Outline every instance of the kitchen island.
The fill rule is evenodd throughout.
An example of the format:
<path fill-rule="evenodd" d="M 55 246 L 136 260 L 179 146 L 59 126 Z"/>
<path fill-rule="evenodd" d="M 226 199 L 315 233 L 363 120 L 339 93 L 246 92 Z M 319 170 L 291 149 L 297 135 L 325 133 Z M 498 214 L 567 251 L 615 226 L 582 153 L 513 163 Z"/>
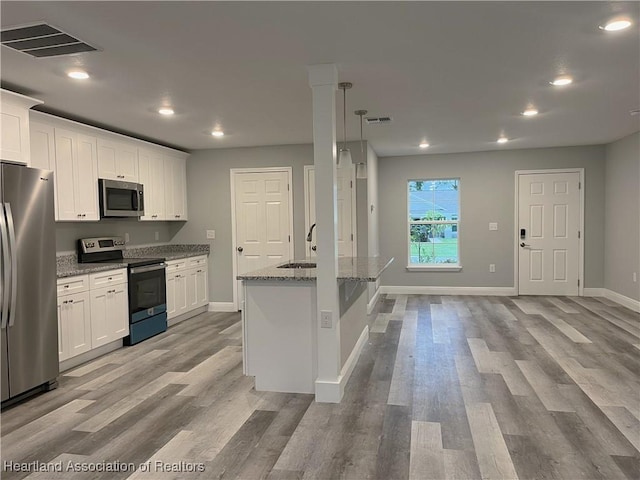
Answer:
<path fill-rule="evenodd" d="M 244 374 L 255 376 L 256 390 L 292 393 L 314 393 L 317 374 L 317 328 L 336 328 L 340 337 L 340 359 L 344 375 L 349 376 L 358 357 L 360 350 L 368 338 L 367 311 L 368 296 L 366 287 L 368 282 L 375 282 L 393 259 L 384 257 L 340 257 L 338 261 L 339 318 L 334 326 L 331 320 L 322 322 L 318 326 L 316 294 L 316 268 L 282 268 L 295 263 L 303 265 L 316 261 L 309 258 L 304 260 L 288 262 L 238 276 L 238 280 L 243 280 L 244 298 L 242 309 Z"/>

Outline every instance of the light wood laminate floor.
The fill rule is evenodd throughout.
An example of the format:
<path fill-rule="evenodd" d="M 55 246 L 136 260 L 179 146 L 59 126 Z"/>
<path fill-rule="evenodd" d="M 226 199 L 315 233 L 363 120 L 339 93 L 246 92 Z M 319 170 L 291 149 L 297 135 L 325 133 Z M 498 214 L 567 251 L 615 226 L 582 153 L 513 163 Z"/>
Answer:
<path fill-rule="evenodd" d="M 166 333 L 132 347 L 119 350 L 61 375 L 59 388 L 1 412 L 2 479 L 60 479 L 368 479 L 640 479 L 640 315 L 603 299 L 564 297 L 394 296 L 384 297 L 370 318 L 371 336 L 353 372 L 341 404 L 316 404 L 312 396 L 255 392 L 252 377 L 243 377 L 239 314 L 204 314 L 170 328 Z M 62 472 L 10 472 L 6 462 L 32 462 L 27 468 L 63 468 Z M 83 472 L 74 470 L 129 466 L 136 468 L 117 472 Z"/>

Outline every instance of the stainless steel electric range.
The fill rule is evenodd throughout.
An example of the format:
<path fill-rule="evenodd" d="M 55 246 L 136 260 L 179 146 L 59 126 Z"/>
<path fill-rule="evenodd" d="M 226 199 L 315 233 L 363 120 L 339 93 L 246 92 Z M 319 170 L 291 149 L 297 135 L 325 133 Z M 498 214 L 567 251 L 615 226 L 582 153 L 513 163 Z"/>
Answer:
<path fill-rule="evenodd" d="M 123 254 L 125 243 L 122 237 L 100 237 L 98 238 L 87 238 L 78 240 L 78 263 L 110 263 L 128 268 L 128 290 L 130 334 L 124 339 L 125 345 L 133 345 L 167 330 L 166 296 L 166 266 L 164 258 L 125 258 Z"/>

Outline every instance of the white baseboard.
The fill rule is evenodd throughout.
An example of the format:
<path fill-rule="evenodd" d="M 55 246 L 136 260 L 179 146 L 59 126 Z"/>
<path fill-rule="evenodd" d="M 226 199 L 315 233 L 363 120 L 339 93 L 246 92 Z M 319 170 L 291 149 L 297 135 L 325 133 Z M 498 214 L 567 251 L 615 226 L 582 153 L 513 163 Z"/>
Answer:
<path fill-rule="evenodd" d="M 213 312 L 234 312 L 238 311 L 233 302 L 209 302 L 208 311 Z"/>
<path fill-rule="evenodd" d="M 608 289 L 602 289 L 604 297 L 636 312 L 640 313 L 640 301 L 630 298 L 618 293 Z"/>
<path fill-rule="evenodd" d="M 373 296 L 370 300 L 367 305 L 367 315 L 371 314 L 371 313 L 375 307 L 377 302 L 379 299 L 380 292 L 380 288 L 378 288 Z"/>
<path fill-rule="evenodd" d="M 330 381 L 324 380 L 316 380 L 315 385 L 315 401 L 322 403 L 339 403 L 344 393 L 345 387 L 356 365 L 360 354 L 369 337 L 369 328 L 367 324 L 364 328 L 351 353 L 345 363 L 338 378 Z"/>
<path fill-rule="evenodd" d="M 518 291 L 513 287 L 460 287 L 438 286 L 380 286 L 379 292 L 386 294 L 407 294 L 446 295 L 469 295 L 492 296 L 516 296 Z"/>

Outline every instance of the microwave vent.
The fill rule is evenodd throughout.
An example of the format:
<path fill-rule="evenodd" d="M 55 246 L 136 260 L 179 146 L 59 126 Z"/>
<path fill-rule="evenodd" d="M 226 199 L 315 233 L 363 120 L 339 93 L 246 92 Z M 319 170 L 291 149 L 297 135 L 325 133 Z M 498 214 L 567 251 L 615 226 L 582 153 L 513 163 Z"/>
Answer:
<path fill-rule="evenodd" d="M 4 29 L 0 32 L 0 42 L 2 45 L 37 58 L 42 58 L 76 54 L 84 52 L 96 51 L 96 48 L 57 28 L 45 23 L 18 27 L 12 27 Z"/>

